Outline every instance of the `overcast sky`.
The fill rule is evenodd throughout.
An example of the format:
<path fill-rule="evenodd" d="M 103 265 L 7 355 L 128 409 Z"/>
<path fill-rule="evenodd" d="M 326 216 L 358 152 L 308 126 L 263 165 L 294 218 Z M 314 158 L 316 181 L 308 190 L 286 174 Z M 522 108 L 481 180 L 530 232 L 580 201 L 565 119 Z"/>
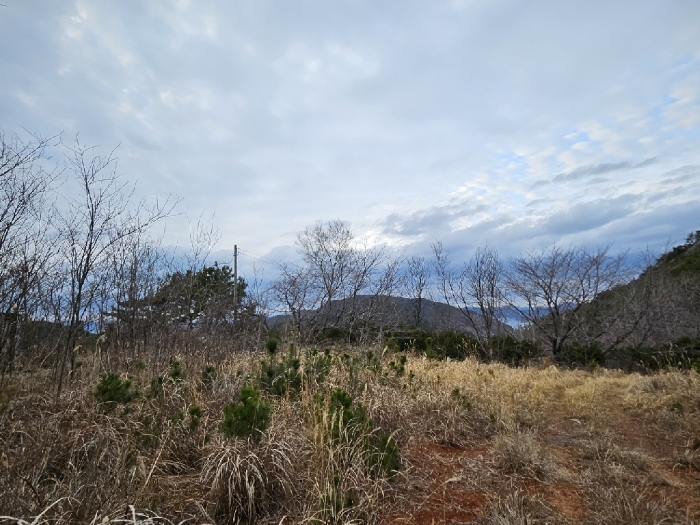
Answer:
<path fill-rule="evenodd" d="M 464 253 L 485 242 L 507 255 L 553 243 L 613 243 L 622 250 L 677 244 L 700 223 L 700 1 L 569 1 L 473 0 L 455 1 L 187 0 L 3 0 L 0 10 L 0 129 L 12 133 L 26 129 L 46 136 L 58 133 L 109 149 L 119 145 L 120 172 L 137 183 L 142 195 L 174 193 L 183 199 L 178 209 L 195 221 L 203 213 L 221 232 L 220 250 L 230 250 L 236 242 L 246 253 L 276 260 L 288 253 L 297 232 L 319 220 L 346 219 L 359 236 L 414 252 L 437 240 Z M 165 242 L 187 244 L 187 223 L 183 215 L 168 222 Z"/>

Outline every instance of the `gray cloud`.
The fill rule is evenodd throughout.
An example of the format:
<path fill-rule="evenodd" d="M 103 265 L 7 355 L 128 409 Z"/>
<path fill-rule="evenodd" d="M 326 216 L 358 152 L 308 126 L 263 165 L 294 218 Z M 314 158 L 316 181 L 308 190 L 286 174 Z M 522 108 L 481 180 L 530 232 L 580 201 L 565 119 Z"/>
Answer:
<path fill-rule="evenodd" d="M 565 182 L 578 180 L 592 176 L 599 175 L 621 170 L 626 170 L 637 169 L 652 165 L 657 162 L 657 158 L 648 158 L 638 163 L 633 163 L 629 161 L 614 163 L 605 163 L 594 165 L 583 166 L 572 171 L 558 174 L 553 178 L 553 182 Z"/>
<path fill-rule="evenodd" d="M 388 216 L 382 223 L 384 233 L 391 235 L 408 236 L 418 236 L 426 234 L 433 234 L 449 226 L 452 222 L 461 218 L 468 217 L 484 212 L 488 209 L 488 205 L 458 204 L 452 204 L 443 206 L 437 206 L 427 210 L 417 212 L 404 216 L 394 213 Z"/>
<path fill-rule="evenodd" d="M 538 225 L 542 232 L 552 236 L 562 236 L 578 234 L 602 227 L 629 214 L 642 200 L 642 196 L 629 194 L 610 199 L 602 199 L 578 204 L 552 215 Z"/>
<path fill-rule="evenodd" d="M 681 183 L 694 181 L 695 182 L 700 182 L 700 165 L 687 165 L 667 172 L 662 175 L 662 183 L 665 185 L 677 185 Z"/>
<path fill-rule="evenodd" d="M 632 224 L 659 211 L 669 232 L 692 228 L 683 212 L 697 196 L 697 123 L 700 118 L 700 46 L 700 3 L 656 3 L 640 8 L 636 1 L 568 3 L 500 1 L 370 2 L 330 3 L 313 0 L 289 3 L 240 1 L 150 3 L 31 0 L 9 2 L 0 12 L 0 66 L 3 72 L 0 108 L 6 132 L 25 128 L 44 135 L 59 133 L 110 149 L 120 143 L 120 169 L 148 196 L 174 191 L 183 197 L 183 210 L 191 216 L 215 210 L 224 250 L 236 243 L 259 255 L 293 245 L 294 233 L 319 219 L 346 218 L 360 234 L 373 235 L 377 242 L 426 243 L 438 238 L 468 247 L 485 240 L 511 250 L 568 236 L 634 239 Z M 175 218 L 166 231 L 167 242 L 180 243 L 188 230 Z M 658 234 L 639 233 L 644 241 Z"/>

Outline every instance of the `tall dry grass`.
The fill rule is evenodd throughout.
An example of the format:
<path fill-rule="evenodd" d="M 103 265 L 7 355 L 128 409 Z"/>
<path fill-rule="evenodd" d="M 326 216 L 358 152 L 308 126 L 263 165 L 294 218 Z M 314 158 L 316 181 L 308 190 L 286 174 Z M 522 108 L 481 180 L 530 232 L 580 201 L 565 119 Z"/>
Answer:
<path fill-rule="evenodd" d="M 284 395 L 262 394 L 272 407 L 271 424 L 259 435 L 227 439 L 219 430 L 225 405 L 236 399 L 244 384 L 258 384 L 261 355 L 233 354 L 214 364 L 195 356 L 178 355 L 179 375 L 166 365 L 113 359 L 109 368 L 104 355 L 84 355 L 83 364 L 59 399 L 53 398 L 46 370 L 26 370 L 14 377 L 0 396 L 0 521 L 11 523 L 366 523 L 398 522 L 413 523 L 411 510 L 427 481 L 414 479 L 420 462 L 431 459 L 406 455 L 420 443 L 436 443 L 458 452 L 480 447 L 479 471 L 469 470 L 476 460 L 464 457 L 450 484 L 485 494 L 489 503 L 475 510 L 483 523 L 632 523 L 697 523 L 699 512 L 681 492 L 699 496 L 700 382 L 695 372 L 669 371 L 647 376 L 604 370 L 591 372 L 532 367 L 517 368 L 468 360 L 462 362 L 436 361 L 410 356 L 402 372 L 389 365 L 392 355 L 370 360 L 364 350 L 343 349 L 329 354 L 327 370 L 320 374 L 308 355 L 301 356 L 299 389 L 286 388 Z M 107 371 L 129 376 L 140 395 L 128 403 L 102 403 L 95 396 L 96 385 Z M 377 436 L 389 435 L 399 447 L 399 474 L 377 470 Z M 583 509 L 569 516 L 551 497 L 563 485 L 581 494 Z M 366 420 L 348 420 L 328 402 L 338 388 L 348 394 L 355 412 L 366 411 Z M 664 443 L 650 450 L 651 437 L 635 441 L 636 423 L 680 445 L 672 450 Z M 207 366 L 215 366 L 215 379 L 202 381 Z"/>

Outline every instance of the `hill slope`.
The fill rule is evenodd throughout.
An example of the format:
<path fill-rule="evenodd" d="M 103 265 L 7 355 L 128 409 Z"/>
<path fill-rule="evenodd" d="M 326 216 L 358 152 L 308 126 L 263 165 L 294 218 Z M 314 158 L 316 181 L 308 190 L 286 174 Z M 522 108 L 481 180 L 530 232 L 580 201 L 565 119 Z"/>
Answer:
<path fill-rule="evenodd" d="M 440 331 L 452 330 L 476 337 L 474 328 L 463 311 L 447 304 L 425 299 L 420 300 L 393 296 L 373 296 L 363 295 L 332 302 L 319 310 L 305 312 L 303 317 L 319 326 L 342 326 L 357 322 L 367 322 L 381 327 L 415 326 L 422 329 Z M 268 326 L 276 326 L 289 320 L 290 315 L 279 315 L 268 319 Z M 497 323 L 496 333 L 511 333 L 513 328 L 504 323 Z M 483 329 L 483 320 L 478 312 L 471 314 L 479 330 Z"/>

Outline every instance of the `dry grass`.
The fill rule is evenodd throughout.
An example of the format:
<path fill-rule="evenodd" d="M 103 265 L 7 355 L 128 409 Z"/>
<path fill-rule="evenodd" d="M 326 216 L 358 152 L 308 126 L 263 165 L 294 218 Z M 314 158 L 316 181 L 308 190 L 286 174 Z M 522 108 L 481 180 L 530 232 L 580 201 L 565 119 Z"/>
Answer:
<path fill-rule="evenodd" d="M 490 525 L 527 525 L 538 522 L 538 514 L 541 514 L 541 502 L 530 500 L 521 490 L 511 485 L 506 488 L 502 497 L 494 498 L 484 519 L 484 523 Z"/>
<path fill-rule="evenodd" d="M 511 427 L 499 432 L 494 441 L 493 446 L 497 465 L 503 472 L 531 477 L 539 481 L 548 481 L 556 477 L 558 470 L 557 466 L 551 455 L 550 451 L 534 431 L 530 430 L 523 430 L 518 427 Z"/>
<path fill-rule="evenodd" d="M 598 489 L 597 494 L 600 503 L 589 520 L 590 523 L 604 523 L 612 525 L 625 525 L 629 524 L 652 525 L 690 523 L 684 520 L 684 516 L 662 499 L 660 500 L 653 493 L 646 490 L 638 492 L 635 487 L 622 485 L 617 487 Z"/>
<path fill-rule="evenodd" d="M 110 406 L 97 401 L 94 392 L 105 362 L 89 356 L 59 400 L 53 398 L 45 369 L 16 375 L 0 397 L 0 523 L 394 523 L 494 523 L 698 523 L 700 513 L 700 379 L 695 372 L 670 371 L 647 376 L 600 369 L 592 373 L 545 367 L 516 368 L 474 361 L 438 362 L 412 356 L 400 378 L 388 365 L 389 357 L 379 366 L 366 360 L 364 352 L 347 350 L 351 357 L 333 353 L 326 377 L 317 376 L 302 363 L 303 382 L 300 390 L 283 397 L 263 394 L 272 407 L 272 423 L 259 437 L 227 439 L 219 431 L 224 406 L 237 396 L 244 384 L 257 381 L 260 356 L 235 354 L 216 364 L 216 378 L 204 385 L 200 376 L 208 363 L 195 357 L 180 356 L 184 378 L 168 378 L 169 370 L 148 362 L 123 364 L 113 372 L 129 375 L 142 394 L 133 402 Z M 380 434 L 390 434 L 399 446 L 402 469 L 396 477 L 371 469 L 376 453 L 366 444 Z M 356 407 L 362 405 L 370 422 L 359 430 L 343 422 L 327 401 L 338 387 L 348 393 Z M 151 393 L 151 379 L 163 375 L 162 387 Z"/>

